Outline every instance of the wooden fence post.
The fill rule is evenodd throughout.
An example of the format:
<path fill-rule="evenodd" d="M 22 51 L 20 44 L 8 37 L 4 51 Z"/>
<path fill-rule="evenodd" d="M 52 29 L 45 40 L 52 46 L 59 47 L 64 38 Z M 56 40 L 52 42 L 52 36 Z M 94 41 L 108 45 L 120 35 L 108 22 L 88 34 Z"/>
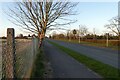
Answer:
<path fill-rule="evenodd" d="M 14 29 L 12 28 L 8 28 L 7 31 L 7 51 L 5 59 L 6 59 L 5 66 L 6 70 L 5 68 L 6 78 L 15 78 L 15 39 L 14 34 L 15 36 Z"/>

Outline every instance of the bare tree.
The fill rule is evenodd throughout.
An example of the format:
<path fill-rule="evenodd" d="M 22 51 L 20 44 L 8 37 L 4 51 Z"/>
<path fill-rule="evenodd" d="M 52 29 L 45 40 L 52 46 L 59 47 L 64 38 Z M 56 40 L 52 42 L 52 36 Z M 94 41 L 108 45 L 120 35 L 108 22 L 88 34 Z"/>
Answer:
<path fill-rule="evenodd" d="M 120 24 L 120 19 L 117 17 L 115 17 L 110 20 L 109 21 L 110 23 L 104 26 L 106 27 L 106 28 L 110 30 L 117 35 L 120 40 L 120 29 L 119 24 L 120 26 L 119 22 Z"/>
<path fill-rule="evenodd" d="M 79 28 L 80 32 L 79 30 L 81 36 L 83 36 L 87 34 L 88 32 L 88 28 L 84 25 L 80 25 L 80 30 Z"/>
<path fill-rule="evenodd" d="M 21 2 L 17 2 L 15 5 L 14 9 L 9 9 L 10 11 L 11 12 L 7 14 L 10 16 L 10 21 L 15 24 L 15 25 L 20 26 L 24 29 L 28 30 L 37 34 L 38 34 L 39 37 L 42 44 L 42 40 L 45 36 L 46 31 L 49 30 L 55 29 L 57 27 L 70 24 L 75 22 L 75 19 L 74 21 L 69 19 L 65 18 L 66 16 L 75 15 L 76 11 L 75 13 L 74 8 L 78 3 L 73 3 L 69 2 L 66 0 L 64 1 L 66 2 L 57 1 L 59 2 L 52 0 L 42 0 L 41 2 L 37 0 L 34 2 L 31 0 L 27 0 L 24 2 L 25 1 Z M 61 23 L 59 22 L 58 24 L 58 20 L 66 20 Z"/>
<path fill-rule="evenodd" d="M 79 25 L 79 41 L 80 43 L 80 38 L 83 39 L 83 36 L 87 35 L 88 31 L 88 28 L 84 25 Z"/>

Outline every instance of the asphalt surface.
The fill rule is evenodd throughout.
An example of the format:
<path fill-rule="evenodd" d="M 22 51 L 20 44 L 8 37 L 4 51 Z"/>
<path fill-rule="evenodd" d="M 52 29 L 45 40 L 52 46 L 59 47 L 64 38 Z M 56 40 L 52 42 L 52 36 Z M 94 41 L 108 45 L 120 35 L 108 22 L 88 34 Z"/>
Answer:
<path fill-rule="evenodd" d="M 58 44 L 71 49 L 72 50 L 73 50 L 79 53 L 87 56 L 99 61 L 114 67 L 116 68 L 120 68 L 120 66 L 118 66 L 120 57 L 120 55 L 118 55 L 119 51 L 110 49 L 108 48 L 102 48 L 90 46 L 82 45 L 83 44 L 72 43 L 60 41 L 54 40 L 49 40 L 52 41 Z"/>
<path fill-rule="evenodd" d="M 44 47 L 44 52 L 46 55 L 50 63 L 51 68 L 52 66 L 53 74 L 53 78 L 100 78 L 100 76 L 91 70 L 89 69 L 85 66 L 74 59 L 68 55 L 57 48 L 51 44 L 46 41 L 45 40 Z"/>

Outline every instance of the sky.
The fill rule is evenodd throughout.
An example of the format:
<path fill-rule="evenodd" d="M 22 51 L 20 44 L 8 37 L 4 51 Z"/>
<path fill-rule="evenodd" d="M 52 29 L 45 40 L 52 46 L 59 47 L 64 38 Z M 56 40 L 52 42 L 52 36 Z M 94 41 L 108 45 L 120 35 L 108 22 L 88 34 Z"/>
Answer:
<path fill-rule="evenodd" d="M 78 29 L 79 27 L 79 25 L 86 25 L 89 31 L 92 32 L 93 32 L 94 27 L 95 29 L 97 34 L 103 34 L 105 32 L 106 28 L 105 29 L 104 25 L 109 23 L 108 20 L 110 20 L 112 18 L 117 16 L 118 14 L 118 0 L 114 0 L 114 1 L 112 0 L 104 2 L 102 0 L 101 2 L 99 1 L 92 0 L 91 2 L 89 1 L 88 3 L 88 0 L 85 0 L 84 2 L 81 0 L 82 1 L 76 0 L 73 1 L 79 1 L 79 3 L 76 8 L 78 15 L 72 16 L 68 16 L 72 19 L 76 19 L 78 21 L 75 23 L 67 26 L 70 30 L 74 29 Z M 4 1 L 2 2 L 1 0 L 0 5 L 0 37 L 2 36 L 6 36 L 6 32 L 7 28 L 15 28 L 15 34 L 16 36 L 21 33 L 25 35 L 27 35 L 30 33 L 25 33 L 21 28 L 16 26 L 17 25 L 14 25 L 9 21 L 7 16 L 5 14 L 3 10 L 6 9 L 6 11 L 8 6 L 13 7 L 13 5 L 11 5 L 11 2 L 4 2 Z M 52 32 L 49 32 L 51 33 L 48 33 L 49 36 Z M 56 33 L 59 33 L 57 30 Z M 66 32 L 64 31 L 59 31 L 62 32 Z"/>

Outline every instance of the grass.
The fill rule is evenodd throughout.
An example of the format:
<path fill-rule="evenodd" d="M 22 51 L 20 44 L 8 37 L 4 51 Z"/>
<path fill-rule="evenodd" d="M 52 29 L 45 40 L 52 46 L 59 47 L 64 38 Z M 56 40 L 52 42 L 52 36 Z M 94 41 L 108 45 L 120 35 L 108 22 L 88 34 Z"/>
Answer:
<path fill-rule="evenodd" d="M 98 61 L 88 57 L 84 55 L 80 54 L 79 53 L 74 51 L 70 49 L 59 45 L 53 42 L 49 41 L 47 41 L 57 47 L 61 50 L 63 51 L 75 59 L 81 63 L 82 63 L 86 66 L 100 75 L 104 78 L 118 78 L 119 76 L 118 71 L 120 71 L 120 70 L 117 69 L 113 67 Z"/>
<path fill-rule="evenodd" d="M 101 47 L 106 47 L 106 43 L 97 43 L 84 41 L 81 41 L 80 44 L 92 46 Z M 67 42 L 74 43 L 79 43 L 79 41 L 77 40 L 70 40 L 70 41 L 66 39 L 56 39 L 58 40 Z M 118 46 L 112 45 L 110 41 L 109 40 L 109 44 L 108 48 L 115 49 L 113 50 L 118 50 Z"/>
<path fill-rule="evenodd" d="M 31 78 L 43 78 L 45 70 L 44 59 L 44 54 L 42 50 L 43 49 L 39 49 L 35 62 L 34 67 L 33 65 L 33 70 L 31 76 Z"/>
<path fill-rule="evenodd" d="M 16 60 L 15 66 L 16 72 L 16 77 L 19 78 L 24 78 L 28 77 L 26 78 L 30 77 L 32 66 L 32 64 L 34 60 L 33 58 L 35 57 L 32 55 L 31 44 L 27 43 L 29 42 L 23 43 L 22 44 L 23 40 L 22 42 L 16 43 L 16 58 L 15 56 Z M 24 47 L 23 45 L 24 43 Z"/>

